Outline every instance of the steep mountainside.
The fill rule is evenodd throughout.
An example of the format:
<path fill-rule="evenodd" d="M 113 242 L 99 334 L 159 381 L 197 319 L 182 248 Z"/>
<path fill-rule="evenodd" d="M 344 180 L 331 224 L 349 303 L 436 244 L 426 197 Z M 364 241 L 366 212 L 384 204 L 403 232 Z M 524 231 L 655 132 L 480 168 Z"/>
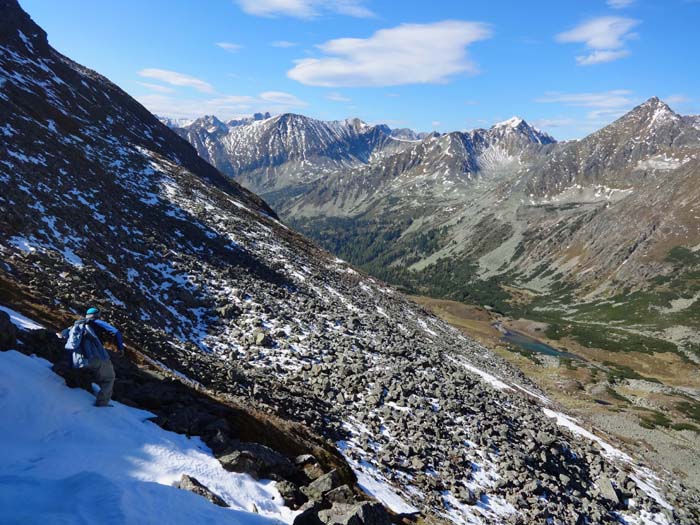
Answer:
<path fill-rule="evenodd" d="M 499 125 L 485 132 L 453 133 L 423 141 L 402 152 L 356 170 L 319 179 L 297 197 L 276 205 L 281 215 L 337 253 L 375 273 L 426 293 L 437 293 L 436 265 L 442 259 L 465 267 L 464 283 L 475 279 L 482 283 L 499 274 L 501 280 L 545 294 L 575 288 L 577 296 L 597 298 L 641 289 L 674 269 L 666 260 L 673 247 L 695 248 L 700 242 L 696 209 L 699 198 L 700 134 L 691 119 L 680 117 L 655 97 L 612 124 L 582 140 L 553 145 L 548 137 L 531 133 L 525 123 Z M 492 302 L 497 298 L 490 292 L 469 299 Z M 378 236 L 393 240 L 382 244 L 373 238 Z M 406 269 L 424 273 L 406 275 Z"/>
<path fill-rule="evenodd" d="M 672 111 L 663 101 L 653 97 L 610 125 L 580 141 L 570 143 L 533 166 L 534 175 L 528 183 L 528 189 L 539 196 L 559 194 L 573 184 L 586 185 L 600 184 L 615 187 L 633 187 L 639 184 L 632 173 L 651 169 L 672 170 L 678 168 L 696 154 L 700 148 L 700 131 L 693 126 L 691 122 Z"/>
<path fill-rule="evenodd" d="M 7 304 L 59 316 L 81 311 L 87 303 L 100 305 L 107 318 L 122 328 L 127 341 L 181 380 L 224 399 L 304 424 L 336 445 L 356 472 L 361 487 L 398 513 L 421 512 L 428 522 L 444 519 L 457 523 L 658 523 L 695 523 L 700 517 L 700 498 L 659 467 L 657 474 L 565 416 L 517 371 L 383 284 L 321 250 L 277 220 L 265 203 L 198 158 L 194 149 L 108 80 L 78 65 L 49 48 L 45 34 L 13 0 L 0 0 L 0 185 L 0 289 Z M 299 522 L 353 523 L 343 492 L 321 498 L 333 484 L 329 477 L 323 483 L 301 487 L 308 502 Z M 261 127 L 273 121 L 278 129 L 271 137 L 285 137 L 279 118 L 252 123 Z M 216 427 L 216 439 L 227 439 L 227 425 Z M 380 523 L 363 517 L 365 525 Z"/>

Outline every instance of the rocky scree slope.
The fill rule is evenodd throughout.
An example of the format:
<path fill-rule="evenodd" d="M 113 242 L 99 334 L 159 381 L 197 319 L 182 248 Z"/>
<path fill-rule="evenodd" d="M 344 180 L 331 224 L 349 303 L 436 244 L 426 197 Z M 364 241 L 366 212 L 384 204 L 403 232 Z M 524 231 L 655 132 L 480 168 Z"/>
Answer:
<path fill-rule="evenodd" d="M 429 520 L 446 519 L 457 523 L 600 522 L 692 523 L 698 520 L 699 498 L 663 472 L 655 474 L 562 416 L 520 373 L 377 280 L 365 276 L 320 249 L 276 220 L 264 203 L 197 158 L 193 149 L 109 81 L 63 57 L 48 46 L 44 32 L 13 1 L 2 0 L 0 24 L 0 131 L 4 136 L 0 153 L 0 288 L 46 311 L 80 312 L 88 302 L 99 305 L 148 359 L 191 384 L 223 398 L 304 425 L 336 444 L 356 473 L 361 487 L 397 512 L 421 511 Z M 303 519 L 333 521 L 333 513 L 312 501 L 334 487 L 332 481 L 311 494 Z"/>

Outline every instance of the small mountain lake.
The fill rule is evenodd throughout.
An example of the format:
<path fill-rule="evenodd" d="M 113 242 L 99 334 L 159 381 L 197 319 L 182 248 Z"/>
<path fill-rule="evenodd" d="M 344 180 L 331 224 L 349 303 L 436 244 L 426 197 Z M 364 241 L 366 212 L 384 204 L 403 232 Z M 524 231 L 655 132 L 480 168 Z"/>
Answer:
<path fill-rule="evenodd" d="M 557 357 L 562 357 L 582 361 L 586 360 L 578 356 L 568 352 L 559 350 L 553 347 L 535 339 L 519 332 L 510 330 L 500 327 L 499 330 L 504 334 L 501 338 L 502 341 L 515 345 L 525 350 L 536 353 Z"/>

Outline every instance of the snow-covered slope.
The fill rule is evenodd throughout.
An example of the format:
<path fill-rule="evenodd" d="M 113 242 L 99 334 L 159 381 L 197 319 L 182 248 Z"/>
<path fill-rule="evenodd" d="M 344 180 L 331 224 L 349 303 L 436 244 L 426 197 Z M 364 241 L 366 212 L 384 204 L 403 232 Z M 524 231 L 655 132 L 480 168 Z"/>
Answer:
<path fill-rule="evenodd" d="M 159 525 L 163 523 L 189 525 L 195 523 L 257 525 L 292 523 L 295 513 L 283 505 L 272 481 L 256 481 L 248 475 L 226 472 L 198 437 L 190 438 L 161 429 L 149 420 L 154 414 L 115 403 L 112 409 L 96 409 L 91 395 L 82 390 L 66 388 L 64 381 L 50 370 L 51 362 L 14 351 L 0 352 L 0 450 L 0 523 L 89 523 L 109 525 L 121 523 Z M 194 477 L 229 503 L 230 509 L 216 506 L 200 496 L 175 487 L 183 474 Z"/>

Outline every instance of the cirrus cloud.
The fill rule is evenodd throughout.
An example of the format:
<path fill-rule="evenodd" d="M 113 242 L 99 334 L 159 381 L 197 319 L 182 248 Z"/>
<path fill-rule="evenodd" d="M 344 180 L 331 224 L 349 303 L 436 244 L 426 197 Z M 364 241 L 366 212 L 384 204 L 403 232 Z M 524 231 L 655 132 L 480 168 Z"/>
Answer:
<path fill-rule="evenodd" d="M 362 0 L 236 0 L 243 11 L 252 15 L 269 17 L 286 16 L 309 19 L 317 17 L 326 12 L 335 13 L 360 18 L 365 18 L 374 16 L 373 12 L 364 6 Z"/>
<path fill-rule="evenodd" d="M 576 56 L 578 65 L 590 65 L 613 61 L 627 56 L 630 52 L 623 48 L 626 41 L 638 35 L 630 31 L 641 22 L 635 19 L 613 16 L 606 16 L 593 19 L 583 23 L 568 31 L 556 35 L 556 40 L 561 43 L 583 43 L 591 52 L 587 55 Z"/>
<path fill-rule="evenodd" d="M 390 86 L 408 84 L 444 83 L 453 75 L 464 73 L 477 74 L 478 68 L 469 58 L 467 47 L 477 41 L 488 39 L 493 34 L 489 25 L 478 22 L 448 20 L 430 24 L 403 24 L 393 28 L 379 30 L 368 38 L 343 38 L 332 40 L 317 46 L 326 56 L 319 58 L 308 58 L 296 60 L 293 68 L 287 72 L 288 77 L 307 85 L 330 87 Z"/>
<path fill-rule="evenodd" d="M 265 91 L 256 96 L 244 95 L 223 95 L 207 98 L 184 98 L 159 94 L 153 94 L 136 97 L 139 102 L 149 109 L 152 113 L 162 116 L 174 118 L 195 118 L 205 115 L 215 115 L 224 120 L 249 115 L 255 112 L 268 111 L 274 114 L 282 113 L 300 109 L 309 106 L 306 102 L 291 94 L 279 91 Z"/>
<path fill-rule="evenodd" d="M 297 44 L 298 43 L 284 40 L 276 40 L 278 41 L 274 41 L 269 44 L 273 47 L 282 48 L 288 48 L 297 46 Z"/>
<path fill-rule="evenodd" d="M 349 102 L 352 100 L 351 99 L 341 93 L 337 92 L 329 92 L 325 97 L 326 99 L 337 102 Z"/>
<path fill-rule="evenodd" d="M 601 63 L 610 62 L 624 57 L 629 55 L 629 50 L 606 50 L 594 51 L 588 55 L 575 57 L 579 65 L 591 65 Z"/>
<path fill-rule="evenodd" d="M 615 9 L 622 9 L 631 6 L 637 0 L 607 0 L 607 5 L 612 8 Z"/>
<path fill-rule="evenodd" d="M 203 93 L 212 93 L 215 91 L 211 84 L 192 76 L 170 70 L 151 68 L 139 70 L 138 74 L 143 77 L 155 79 L 165 83 L 177 86 L 191 87 Z"/>
<path fill-rule="evenodd" d="M 174 93 L 175 89 L 169 87 L 151 83 L 143 82 L 138 81 L 138 84 L 151 90 L 162 93 Z"/>
<path fill-rule="evenodd" d="M 243 47 L 238 44 L 233 43 L 229 42 L 217 42 L 215 45 L 227 51 L 232 53 L 236 53 L 241 47 Z"/>
<path fill-rule="evenodd" d="M 586 108 L 588 109 L 587 118 L 593 120 L 616 118 L 622 115 L 638 103 L 638 98 L 633 96 L 633 92 L 629 90 L 620 89 L 601 92 L 573 93 L 549 92 L 535 101 L 541 103 L 558 103 L 567 106 Z"/>

